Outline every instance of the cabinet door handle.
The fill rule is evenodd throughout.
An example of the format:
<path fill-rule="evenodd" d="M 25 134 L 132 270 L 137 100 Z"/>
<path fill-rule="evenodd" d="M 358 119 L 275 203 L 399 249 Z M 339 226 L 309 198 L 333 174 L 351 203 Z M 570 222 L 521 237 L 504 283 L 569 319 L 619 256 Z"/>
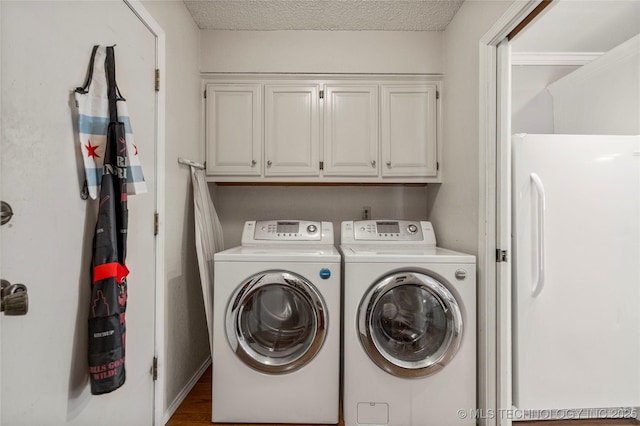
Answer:
<path fill-rule="evenodd" d="M 375 168 L 376 166 L 376 160 L 372 160 L 371 162 L 371 166 Z"/>
<path fill-rule="evenodd" d="M 388 161 L 386 164 L 388 168 L 392 168 L 391 161 Z"/>
<path fill-rule="evenodd" d="M 256 160 L 252 160 L 251 163 L 251 167 L 255 167 L 257 163 Z"/>
<path fill-rule="evenodd" d="M 267 162 L 267 167 L 271 167 L 272 166 L 272 162 L 273 161 L 269 160 Z"/>

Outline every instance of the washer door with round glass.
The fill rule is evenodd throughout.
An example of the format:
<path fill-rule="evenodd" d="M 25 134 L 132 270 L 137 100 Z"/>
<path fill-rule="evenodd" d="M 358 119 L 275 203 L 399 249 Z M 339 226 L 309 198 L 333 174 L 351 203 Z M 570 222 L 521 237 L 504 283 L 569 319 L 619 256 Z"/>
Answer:
<path fill-rule="evenodd" d="M 327 330 L 327 309 L 324 301 L 313 284 L 301 276 L 287 271 L 264 271 L 249 278 L 234 292 L 227 308 L 226 321 L 227 337 L 232 349 L 245 364 L 259 371 L 272 374 L 288 373 L 298 369 L 309 363 L 319 351 L 324 341 Z"/>
<path fill-rule="evenodd" d="M 453 295 L 446 286 L 431 276 L 418 272 L 404 271 L 387 276 L 372 286 L 362 299 L 358 312 L 358 335 L 365 350 L 375 364 L 389 373 L 398 377 L 415 378 L 427 376 L 436 373 L 446 366 L 456 354 L 460 344 L 463 328 L 461 309 Z"/>

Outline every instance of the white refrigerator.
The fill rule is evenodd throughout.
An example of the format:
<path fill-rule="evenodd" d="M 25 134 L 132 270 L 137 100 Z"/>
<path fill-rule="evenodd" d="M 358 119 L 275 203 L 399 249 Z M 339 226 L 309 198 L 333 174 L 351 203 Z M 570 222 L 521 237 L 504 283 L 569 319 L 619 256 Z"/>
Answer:
<path fill-rule="evenodd" d="M 513 269 L 512 282 L 513 306 L 513 406 L 519 410 L 532 412 L 531 418 L 546 418 L 554 409 L 557 416 L 604 417 L 636 417 L 640 401 L 640 136 L 531 135 L 521 134 L 512 137 L 512 231 Z"/>

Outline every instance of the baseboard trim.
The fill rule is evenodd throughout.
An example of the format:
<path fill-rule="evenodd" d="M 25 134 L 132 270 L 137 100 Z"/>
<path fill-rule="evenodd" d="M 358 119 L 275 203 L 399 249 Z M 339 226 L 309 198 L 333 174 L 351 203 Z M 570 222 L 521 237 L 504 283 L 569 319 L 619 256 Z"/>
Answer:
<path fill-rule="evenodd" d="M 205 361 L 192 377 L 187 383 L 183 389 L 178 394 L 172 403 L 167 409 L 163 416 L 162 424 L 166 425 L 176 411 L 208 368 L 211 365 L 212 361 L 211 357 L 208 357 Z"/>

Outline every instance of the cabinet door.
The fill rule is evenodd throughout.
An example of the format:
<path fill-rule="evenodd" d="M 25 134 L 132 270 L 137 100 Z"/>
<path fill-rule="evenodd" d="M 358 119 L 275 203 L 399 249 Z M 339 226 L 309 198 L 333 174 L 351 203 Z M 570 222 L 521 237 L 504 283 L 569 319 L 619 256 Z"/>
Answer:
<path fill-rule="evenodd" d="M 206 121 L 207 175 L 236 175 L 259 176 L 261 172 L 261 148 L 262 134 L 261 103 L 261 84 L 207 84 L 206 115 Z"/>
<path fill-rule="evenodd" d="M 378 176 L 378 85 L 373 85 L 329 85 L 325 86 L 324 107 L 324 176 Z"/>
<path fill-rule="evenodd" d="M 265 176 L 319 176 L 319 122 L 318 99 L 318 85 L 274 85 L 265 85 Z"/>
<path fill-rule="evenodd" d="M 437 152 L 437 86 L 433 84 L 414 85 L 382 85 L 382 111 L 381 115 L 382 147 L 382 177 L 433 177 L 438 175 Z"/>

